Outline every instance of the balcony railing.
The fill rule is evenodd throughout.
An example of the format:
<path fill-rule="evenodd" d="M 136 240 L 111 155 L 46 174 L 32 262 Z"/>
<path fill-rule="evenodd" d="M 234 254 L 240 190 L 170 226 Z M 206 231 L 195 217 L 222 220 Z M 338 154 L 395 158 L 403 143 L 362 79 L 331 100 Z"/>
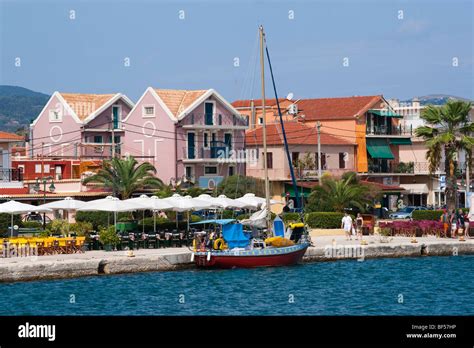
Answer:
<path fill-rule="evenodd" d="M 402 126 L 398 126 L 388 127 L 384 125 L 379 125 L 381 126 L 374 126 L 366 129 L 366 134 L 369 135 L 377 135 L 384 136 L 388 135 L 399 136 L 412 136 L 413 134 L 413 129 L 411 125 L 406 127 Z"/>
<path fill-rule="evenodd" d="M 183 159 L 209 159 L 230 158 L 230 152 L 231 148 L 228 146 L 212 146 L 208 147 L 187 147 L 183 148 Z"/>
<path fill-rule="evenodd" d="M 14 181 L 23 181 L 23 173 L 21 169 L 15 168 L 0 168 L 0 181 L 5 181 L 9 182 Z"/>
<path fill-rule="evenodd" d="M 211 128 L 216 126 L 224 128 L 226 127 L 230 128 L 235 127 L 248 127 L 248 119 L 238 115 L 220 114 L 199 114 L 193 113 L 186 116 L 182 123 L 183 126 L 188 128 L 194 126 L 208 127 Z"/>

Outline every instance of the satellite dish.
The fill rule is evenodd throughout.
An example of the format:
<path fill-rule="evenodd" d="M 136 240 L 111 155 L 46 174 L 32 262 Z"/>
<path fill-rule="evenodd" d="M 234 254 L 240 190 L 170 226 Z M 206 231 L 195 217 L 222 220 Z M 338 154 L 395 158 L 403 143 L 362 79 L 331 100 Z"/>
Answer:
<path fill-rule="evenodd" d="M 291 91 L 290 94 L 289 92 L 286 98 L 286 99 L 291 101 L 293 99 L 294 95 Z"/>

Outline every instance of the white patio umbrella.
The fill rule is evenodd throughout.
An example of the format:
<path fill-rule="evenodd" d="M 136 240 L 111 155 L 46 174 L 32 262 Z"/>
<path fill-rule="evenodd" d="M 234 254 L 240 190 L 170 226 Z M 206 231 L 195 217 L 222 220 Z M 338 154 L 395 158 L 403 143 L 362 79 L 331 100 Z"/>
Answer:
<path fill-rule="evenodd" d="M 154 219 L 154 231 L 156 234 L 156 217 L 155 210 L 170 210 L 174 207 L 171 204 L 155 196 L 149 197 L 145 195 L 141 195 L 140 197 L 128 199 L 124 201 L 138 204 L 143 206 L 143 210 L 152 210 Z M 144 224 L 143 227 L 144 229 Z"/>
<path fill-rule="evenodd" d="M 54 210 L 65 210 L 69 212 L 71 211 L 75 211 L 80 208 L 85 206 L 86 202 L 78 200 L 76 200 L 71 197 L 67 197 L 62 200 L 60 200 L 44 204 L 40 206 Z M 69 222 L 67 226 L 68 230 L 68 235 L 69 233 Z"/>
<path fill-rule="evenodd" d="M 260 207 L 265 203 L 266 203 L 266 199 L 261 197 L 255 196 L 255 194 L 253 193 L 248 193 L 243 196 L 239 198 L 235 199 L 241 202 L 249 204 L 255 206 L 255 208 L 259 208 Z M 270 202 L 271 205 L 276 204 L 284 204 L 283 202 L 271 199 Z"/>
<path fill-rule="evenodd" d="M 12 200 L 10 201 L 0 204 L 0 213 L 7 213 L 11 214 L 11 235 L 13 235 L 13 215 L 17 214 L 21 214 L 31 212 L 51 212 L 52 210 L 48 208 L 36 206 L 19 202 Z"/>
<path fill-rule="evenodd" d="M 114 225 L 116 224 L 117 216 L 117 212 L 122 212 L 138 210 L 142 210 L 143 206 L 135 202 L 130 202 L 122 201 L 116 197 L 108 196 L 103 199 L 99 199 L 87 202 L 87 204 L 83 207 L 76 210 L 79 211 L 99 211 L 114 212 Z"/>
<path fill-rule="evenodd" d="M 178 212 L 182 212 L 186 211 L 208 209 L 214 206 L 212 203 L 202 200 L 188 196 L 183 197 L 177 194 L 172 195 L 174 196 L 162 199 L 173 206 L 172 210 Z M 176 216 L 176 224 L 178 228 L 178 220 Z M 188 215 L 188 225 L 189 223 L 189 213 Z"/>
<path fill-rule="evenodd" d="M 214 203 L 219 205 L 220 207 L 224 209 L 231 208 L 237 208 L 244 209 L 249 207 L 253 207 L 253 205 L 229 198 L 224 195 L 219 195 L 218 197 L 214 199 Z"/>

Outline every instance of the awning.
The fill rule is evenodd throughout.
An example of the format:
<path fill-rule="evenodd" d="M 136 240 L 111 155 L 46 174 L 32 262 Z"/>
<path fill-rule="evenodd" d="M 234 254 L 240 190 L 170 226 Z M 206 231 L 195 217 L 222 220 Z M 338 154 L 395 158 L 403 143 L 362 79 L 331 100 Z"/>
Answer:
<path fill-rule="evenodd" d="M 412 142 L 410 138 L 390 138 L 390 144 L 397 145 L 412 145 Z"/>
<path fill-rule="evenodd" d="M 401 188 L 402 187 L 411 194 L 425 194 L 429 193 L 429 190 L 427 184 L 417 183 L 413 184 L 400 184 Z"/>
<path fill-rule="evenodd" d="M 367 111 L 378 116 L 397 118 L 403 118 L 403 115 L 397 114 L 389 110 L 383 110 L 371 109 Z"/>
<path fill-rule="evenodd" d="M 302 197 L 308 198 L 311 192 L 311 189 L 306 187 L 303 187 L 299 185 L 297 185 L 299 197 L 304 196 Z M 282 196 L 285 196 L 287 192 L 288 193 L 290 197 L 295 197 L 295 195 L 293 187 L 291 184 L 285 184 L 285 193 L 282 194 Z"/>
<path fill-rule="evenodd" d="M 395 158 L 392 152 L 386 139 L 368 138 L 366 140 L 367 146 L 367 150 L 372 158 L 377 159 L 393 159 Z"/>
<path fill-rule="evenodd" d="M 225 225 L 237 220 L 233 219 L 213 219 L 211 220 L 203 220 L 198 222 L 192 223 L 191 224 L 191 225 L 204 224 L 214 224 Z"/>

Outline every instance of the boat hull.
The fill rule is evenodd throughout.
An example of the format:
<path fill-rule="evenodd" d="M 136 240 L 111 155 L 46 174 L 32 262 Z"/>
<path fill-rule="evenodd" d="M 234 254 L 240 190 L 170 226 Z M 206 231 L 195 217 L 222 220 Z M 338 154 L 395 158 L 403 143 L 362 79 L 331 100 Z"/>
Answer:
<path fill-rule="evenodd" d="M 296 264 L 300 262 L 307 249 L 310 244 L 305 243 L 289 247 L 260 249 L 256 250 L 234 252 L 232 251 L 224 251 L 196 252 L 194 255 L 194 261 L 197 267 L 202 268 L 219 268 L 223 269 L 238 268 L 272 267 L 279 266 L 287 266 Z"/>

